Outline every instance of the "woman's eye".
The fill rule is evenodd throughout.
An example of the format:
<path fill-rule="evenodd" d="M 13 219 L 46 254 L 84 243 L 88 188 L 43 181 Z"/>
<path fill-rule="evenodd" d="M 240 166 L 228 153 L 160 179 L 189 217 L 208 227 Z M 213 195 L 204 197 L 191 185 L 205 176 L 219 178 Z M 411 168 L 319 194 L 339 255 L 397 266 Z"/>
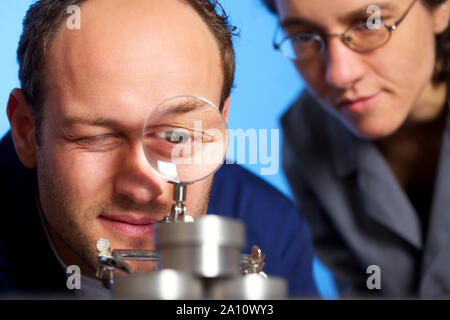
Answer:
<path fill-rule="evenodd" d="M 377 29 L 384 27 L 385 25 L 389 25 L 388 21 L 389 22 L 392 20 L 390 16 L 383 16 L 377 19 L 373 17 L 367 17 L 363 19 L 356 23 L 363 25 L 366 29 L 370 30 Z M 379 24 L 379 25 L 376 24 L 380 23 Z"/>
<path fill-rule="evenodd" d="M 294 41 L 294 42 L 305 43 L 311 42 L 314 40 L 315 40 L 316 35 L 312 34 L 302 33 L 301 34 L 297 34 L 292 37 Z"/>

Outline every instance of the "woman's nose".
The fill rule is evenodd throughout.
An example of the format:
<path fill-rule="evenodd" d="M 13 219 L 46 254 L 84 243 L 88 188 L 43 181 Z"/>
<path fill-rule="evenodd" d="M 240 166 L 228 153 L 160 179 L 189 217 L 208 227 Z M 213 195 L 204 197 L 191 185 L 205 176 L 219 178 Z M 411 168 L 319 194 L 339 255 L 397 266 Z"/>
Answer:
<path fill-rule="evenodd" d="M 361 59 L 360 54 L 347 46 L 340 37 L 330 37 L 327 44 L 326 59 L 326 81 L 331 86 L 343 90 L 352 88 L 356 82 L 358 82 L 363 76 L 365 71 L 365 67 L 364 63 Z"/>

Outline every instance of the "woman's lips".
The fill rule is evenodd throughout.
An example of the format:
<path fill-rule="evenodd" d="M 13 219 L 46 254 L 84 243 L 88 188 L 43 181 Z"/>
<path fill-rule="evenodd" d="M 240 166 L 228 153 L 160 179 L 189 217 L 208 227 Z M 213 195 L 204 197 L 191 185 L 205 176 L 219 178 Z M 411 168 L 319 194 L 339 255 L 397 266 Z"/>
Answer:
<path fill-rule="evenodd" d="M 128 236 L 133 236 L 137 237 L 146 236 L 151 236 L 154 232 L 154 226 L 157 221 L 156 219 L 144 218 L 136 218 L 129 216 L 100 216 L 99 219 L 105 224 L 116 231 Z"/>
<path fill-rule="evenodd" d="M 378 93 L 371 96 L 357 99 L 353 100 L 345 100 L 339 104 L 339 108 L 347 110 L 353 113 L 357 113 L 360 114 L 364 113 L 373 108 L 377 105 L 381 98 L 381 92 Z"/>

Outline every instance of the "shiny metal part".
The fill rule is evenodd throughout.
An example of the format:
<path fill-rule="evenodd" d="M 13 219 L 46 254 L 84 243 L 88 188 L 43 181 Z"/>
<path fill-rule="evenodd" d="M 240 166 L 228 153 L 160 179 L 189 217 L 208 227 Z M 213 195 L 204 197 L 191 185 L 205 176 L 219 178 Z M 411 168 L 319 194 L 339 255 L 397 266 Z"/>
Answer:
<path fill-rule="evenodd" d="M 186 200 L 187 188 L 187 184 L 183 183 L 179 183 L 171 182 L 174 186 L 173 196 L 173 200 L 176 202 L 180 202 L 181 203 L 185 201 Z"/>
<path fill-rule="evenodd" d="M 161 256 L 160 264 L 162 268 L 174 269 L 198 276 L 203 277 L 221 277 L 239 274 L 239 266 L 241 258 L 240 253 L 245 243 L 244 227 L 241 223 L 233 219 L 220 217 L 215 215 L 208 215 L 198 219 L 193 224 L 179 223 L 160 224 L 157 228 L 157 246 Z"/>
<path fill-rule="evenodd" d="M 209 299 L 221 299 L 256 300 L 262 300 L 283 299 L 287 297 L 287 285 L 285 280 L 277 277 L 271 277 L 267 278 L 255 273 L 229 279 L 221 279 L 213 281 L 209 286 L 208 295 Z"/>
<path fill-rule="evenodd" d="M 133 275 L 125 277 L 118 277 L 117 282 L 114 287 L 114 296 L 118 299 L 156 299 L 160 300 L 187 299 L 201 299 L 204 297 L 202 285 L 200 280 L 188 274 L 175 270 L 166 269 L 148 274 Z"/>
<path fill-rule="evenodd" d="M 98 255 L 98 266 L 96 272 L 96 276 L 106 288 L 110 288 L 113 286 L 114 278 L 114 273 L 115 267 L 113 266 L 114 262 L 111 251 L 110 246 L 110 242 L 107 238 L 102 238 L 97 241 L 96 247 L 99 252 Z"/>
<path fill-rule="evenodd" d="M 192 222 L 195 220 L 191 216 L 187 215 L 187 208 L 184 203 L 185 199 L 186 201 L 187 186 L 190 183 L 183 183 L 170 181 L 168 182 L 174 185 L 173 192 L 173 200 L 176 202 L 172 205 L 170 213 L 165 216 L 161 222 L 167 223 L 176 222 Z"/>
<path fill-rule="evenodd" d="M 96 276 L 106 288 L 112 288 L 114 281 L 114 272 L 118 270 L 122 271 L 128 274 L 132 274 L 133 272 L 131 268 L 125 263 L 121 257 L 117 252 L 111 251 L 110 245 L 110 241 L 106 238 L 102 238 L 97 241 L 98 259 L 98 266 L 96 272 Z"/>
<path fill-rule="evenodd" d="M 98 240 L 96 245 L 97 249 L 99 252 L 99 256 L 107 257 L 111 257 L 110 242 L 109 240 L 105 238 L 102 238 Z"/>
<path fill-rule="evenodd" d="M 125 250 L 113 250 L 112 255 L 117 259 L 125 260 L 144 261 L 159 261 L 159 254 L 157 251 L 153 251 Z"/>
<path fill-rule="evenodd" d="M 266 256 L 261 250 L 258 246 L 254 245 L 252 248 L 252 252 L 250 255 L 246 255 L 244 259 L 241 259 L 241 265 L 240 269 L 242 274 L 244 275 L 249 274 L 259 274 L 264 277 L 268 277 L 267 276 L 263 271 L 263 269 L 265 265 L 265 261 L 264 261 Z"/>
<path fill-rule="evenodd" d="M 268 277 L 263 271 L 266 256 L 258 246 L 253 246 L 250 254 L 240 254 L 245 242 L 244 226 L 239 221 L 214 215 L 209 215 L 199 218 L 193 223 L 161 223 L 157 226 L 155 236 L 157 251 L 120 250 L 111 250 L 110 244 L 107 239 L 101 239 L 96 243 L 99 251 L 99 266 L 97 272 L 97 276 L 107 288 L 114 288 L 114 298 L 137 299 L 281 299 L 287 297 L 287 285 L 284 280 L 274 277 Z M 148 261 L 158 261 L 159 271 L 146 274 L 135 275 L 125 260 Z M 116 269 L 129 274 L 125 276 L 115 276 Z"/>
<path fill-rule="evenodd" d="M 104 287 L 110 289 L 113 287 L 114 281 L 114 275 L 115 267 L 112 266 L 113 262 L 112 263 L 113 259 L 105 257 L 99 257 L 98 262 L 98 266 L 96 271 L 96 275 L 97 279 L 101 282 Z"/>

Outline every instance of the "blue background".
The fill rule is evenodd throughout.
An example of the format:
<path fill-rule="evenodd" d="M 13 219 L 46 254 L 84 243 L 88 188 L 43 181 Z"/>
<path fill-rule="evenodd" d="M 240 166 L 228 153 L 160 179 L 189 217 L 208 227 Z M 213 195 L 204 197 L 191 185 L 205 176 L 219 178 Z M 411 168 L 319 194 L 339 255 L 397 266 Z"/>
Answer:
<path fill-rule="evenodd" d="M 237 63 L 235 87 L 231 96 L 231 107 L 229 121 L 229 128 L 256 129 L 273 129 L 280 128 L 279 119 L 282 114 L 303 88 L 303 84 L 290 62 L 274 51 L 271 45 L 272 36 L 276 26 L 276 17 L 271 14 L 264 8 L 259 0 L 221 0 L 222 5 L 230 16 L 232 24 L 238 27 L 241 35 L 235 40 L 236 56 Z M 6 107 L 9 94 L 12 88 L 19 87 L 16 51 L 18 42 L 22 29 L 22 20 L 32 0 L 0 0 L 0 105 L 2 109 L 0 113 L 0 137 L 10 129 L 6 113 Z M 325 298 L 336 298 L 337 294 L 331 275 L 317 259 L 314 264 L 314 274 L 319 290 Z M 280 169 L 277 174 L 261 177 L 292 199 L 287 182 L 282 172 L 280 158 Z M 243 165 L 259 176 L 261 165 Z"/>

